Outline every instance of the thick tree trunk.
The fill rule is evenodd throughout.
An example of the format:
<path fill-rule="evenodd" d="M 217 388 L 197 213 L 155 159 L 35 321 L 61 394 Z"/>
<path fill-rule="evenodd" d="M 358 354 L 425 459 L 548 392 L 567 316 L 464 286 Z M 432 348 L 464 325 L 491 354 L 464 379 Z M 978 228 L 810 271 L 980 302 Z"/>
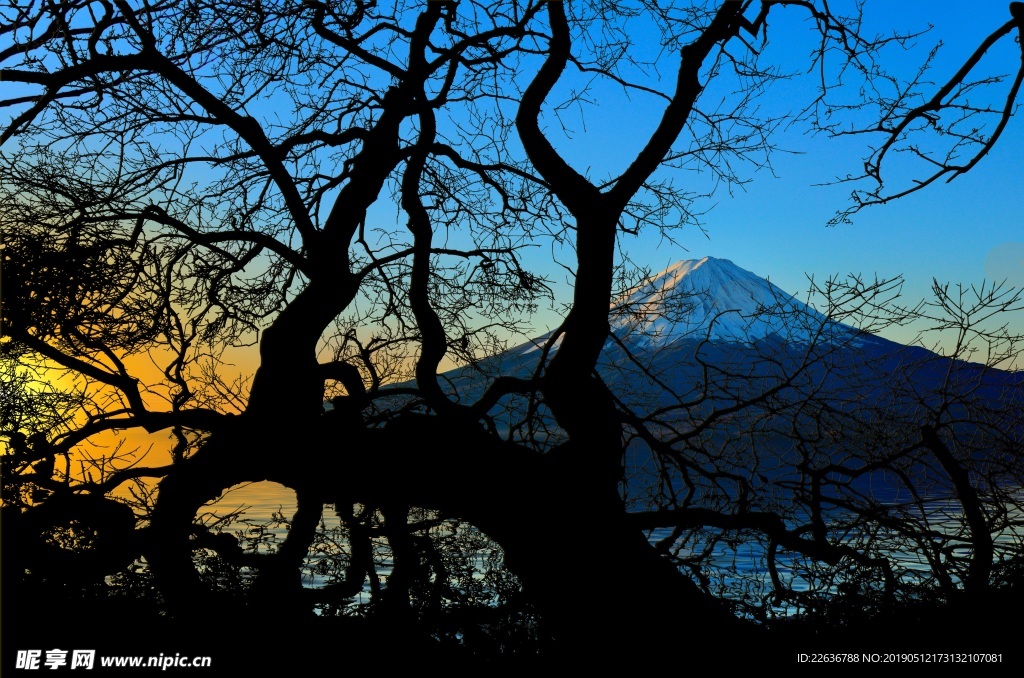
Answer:
<path fill-rule="evenodd" d="M 519 578 L 540 613 L 547 633 L 567 652 L 598 642 L 610 653 L 653 639 L 720 630 L 734 621 L 725 608 L 705 595 L 647 542 L 643 533 L 627 525 L 624 505 L 616 492 L 607 492 L 608 484 L 595 484 L 571 444 L 545 457 L 497 440 L 475 427 L 453 434 L 452 425 L 442 417 L 408 416 L 381 430 L 352 430 L 327 414 L 309 432 L 309 437 L 281 435 L 278 426 L 238 431 L 234 439 L 216 438 L 161 484 L 161 501 L 153 517 L 154 534 L 147 555 L 173 613 L 183 617 L 204 616 L 218 603 L 208 595 L 192 565 L 187 533 L 198 507 L 232 485 L 246 481 L 271 480 L 298 489 L 310 497 L 343 497 L 372 506 L 407 505 L 434 509 L 477 526 L 495 540 L 505 552 L 506 564 Z M 294 601 L 293 576 L 265 576 L 261 596 L 283 595 Z M 261 463 L 244 454 L 245 446 L 270 443 L 291 451 Z M 293 557 L 279 564 L 295 574 L 311 537 L 307 534 L 290 547 Z M 424 440 L 439 442 L 425 447 Z"/>
<path fill-rule="evenodd" d="M 542 614 L 543 623 L 561 652 L 618 655 L 652 642 L 665 642 L 684 637 L 694 640 L 706 634 L 719 634 L 736 623 L 723 606 L 703 594 L 667 560 L 653 549 L 642 533 L 627 526 L 621 506 L 600 498 L 570 492 L 552 501 L 538 500 L 533 492 L 523 492 L 534 505 L 519 515 L 496 520 L 486 528 L 505 550 L 508 566 L 517 574 Z"/>
<path fill-rule="evenodd" d="M 457 435 L 443 417 L 410 417 L 398 421 L 385 431 L 369 431 L 359 449 L 372 449 L 375 475 L 339 466 L 329 476 L 360 479 L 344 489 L 359 501 L 380 505 L 399 500 L 410 505 L 437 509 L 446 516 L 462 519 L 480 528 L 503 548 L 507 566 L 517 575 L 542 616 L 547 632 L 568 651 L 603 639 L 610 653 L 650 639 L 718 632 L 737 622 L 725 607 L 702 592 L 649 544 L 643 532 L 627 525 L 625 507 L 614 485 L 596 483 L 586 475 L 598 473 L 577 462 L 583 455 L 570 449 L 573 443 L 544 457 L 491 437 L 480 428 L 460 429 Z M 423 440 L 441 441 L 437 446 L 423 447 Z M 367 460 L 348 460 L 362 469 Z"/>

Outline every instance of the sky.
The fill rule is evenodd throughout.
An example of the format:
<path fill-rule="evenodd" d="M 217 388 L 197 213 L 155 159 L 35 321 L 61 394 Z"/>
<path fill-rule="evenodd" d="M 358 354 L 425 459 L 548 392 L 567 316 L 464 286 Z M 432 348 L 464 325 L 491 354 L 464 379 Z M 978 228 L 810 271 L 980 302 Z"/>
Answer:
<path fill-rule="evenodd" d="M 868 208 L 855 215 L 853 223 L 828 228 L 829 218 L 849 204 L 850 185 L 815 185 L 860 170 L 868 139 L 847 137 L 839 140 L 806 134 L 806 125 L 793 125 L 775 138 L 780 146 L 794 152 L 773 155 L 774 177 L 768 171 L 748 172 L 749 183 L 730 192 L 721 190 L 701 207 L 709 210 L 703 218 L 706 234 L 694 228 L 678 233 L 678 247 L 666 244 L 655 232 L 621 238 L 632 259 L 657 271 L 676 260 L 712 256 L 729 259 L 799 297 L 808 287 L 807 275 L 820 281 L 830 276 L 904 277 L 904 298 L 909 302 L 929 297 L 933 278 L 944 284 L 971 286 L 998 279 L 1024 287 L 1024 145 L 1024 122 L 1019 114 L 1010 120 L 999 143 L 973 170 L 949 183 L 939 183 L 887 205 Z M 969 3 L 904 1 L 867 3 L 865 10 L 865 34 L 888 33 L 895 29 L 918 30 L 934 25 L 909 51 L 891 50 L 883 63 L 896 74 L 912 76 L 933 45 L 942 42 L 928 79 L 940 84 L 923 88 L 930 95 L 956 71 L 987 36 L 1010 18 L 1005 0 Z M 598 178 L 622 171 L 660 116 L 663 104 L 652 97 L 624 96 L 620 88 L 607 87 L 595 90 L 596 105 L 580 112 L 578 122 L 566 114 L 573 132 L 572 139 L 554 137 L 555 145 L 576 168 Z M 764 57 L 792 71 L 806 71 L 813 42 L 804 13 L 796 8 L 773 11 Z M 765 110 L 793 110 L 813 95 L 814 79 L 804 76 L 768 89 L 761 98 Z M 974 73 L 1013 75 L 1022 57 L 1011 33 Z M 640 44 L 653 37 L 642 24 L 631 24 L 631 36 Z M 996 85 L 997 98 L 1004 98 L 1009 84 Z M 564 282 L 564 272 L 550 268 L 552 279 Z M 1018 312 L 1012 322 L 1024 332 L 1024 320 Z M 891 338 L 908 341 L 910 335 L 895 330 Z M 662 78 L 675 78 L 670 66 L 662 69 Z M 547 129 L 553 130 L 556 120 L 546 112 Z M 686 189 L 688 177 L 678 176 L 678 185 Z M 560 85 L 573 86 L 568 75 Z M 560 286 L 559 294 L 568 295 L 568 287 Z"/>
<path fill-rule="evenodd" d="M 855 273 L 905 276 L 908 292 L 926 293 L 933 276 L 944 282 L 974 284 L 997 273 L 1019 285 L 1024 285 L 1024 154 L 1024 121 L 1018 116 L 1012 119 L 997 146 L 975 169 L 949 183 L 939 183 L 887 205 L 869 208 L 855 216 L 853 224 L 829 228 L 824 225 L 837 209 L 845 206 L 849 189 L 845 186 L 817 187 L 812 184 L 858 169 L 857 145 L 823 138 L 793 137 L 803 156 L 779 156 L 775 166 L 779 179 L 767 177 L 753 182 L 745 192 L 721 201 L 708 217 L 709 240 L 702 242 L 694 237 L 693 254 L 724 256 L 794 292 L 805 274 Z M 1005 1 L 970 3 L 867 3 L 866 18 L 891 19 L 891 26 L 919 27 L 922 14 L 936 27 L 918 41 L 924 45 L 941 39 L 943 46 L 933 77 L 943 83 L 990 32 L 1008 18 Z M 1010 72 L 1019 65 L 1019 50 L 1015 60 L 1000 64 L 999 72 Z M 1015 267 L 1004 261 L 1007 252 L 1017 252 Z M 908 64 L 916 64 L 919 50 L 906 55 Z M 995 258 L 1002 262 L 997 271 L 991 267 Z"/>

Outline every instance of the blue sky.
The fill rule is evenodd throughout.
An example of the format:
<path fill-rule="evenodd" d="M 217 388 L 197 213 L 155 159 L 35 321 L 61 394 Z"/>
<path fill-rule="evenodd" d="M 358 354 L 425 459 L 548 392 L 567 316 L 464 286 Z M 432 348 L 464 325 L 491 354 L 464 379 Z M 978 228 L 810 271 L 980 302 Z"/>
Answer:
<path fill-rule="evenodd" d="M 1024 122 L 1019 115 L 1011 119 L 999 144 L 973 171 L 948 183 L 939 183 L 887 205 L 869 208 L 855 215 L 853 224 L 827 228 L 828 219 L 848 204 L 850 185 L 817 186 L 813 185 L 860 169 L 868 138 L 831 139 L 806 134 L 806 126 L 795 125 L 776 138 L 780 146 L 798 153 L 773 155 L 774 177 L 767 172 L 747 173 L 752 181 L 731 194 L 723 190 L 702 207 L 711 208 L 704 217 L 707 236 L 692 228 L 678 233 L 679 248 L 668 245 L 652 232 L 622 239 L 633 260 L 659 270 L 674 260 L 707 256 L 724 257 L 794 293 L 807 289 L 807 274 L 821 280 L 831 275 L 862 274 L 865 278 L 903 276 L 907 301 L 928 297 L 933 277 L 944 283 L 971 285 L 996 278 L 1024 287 Z M 939 84 L 924 88 L 929 95 L 955 72 L 986 36 L 1010 18 L 1005 0 L 966 4 L 950 2 L 868 2 L 865 11 L 866 34 L 887 33 L 895 29 L 915 30 L 935 26 L 908 51 L 891 50 L 884 63 L 895 74 L 911 76 L 935 43 L 943 43 L 928 79 Z M 627 97 L 613 87 L 595 91 L 600 103 L 581 112 L 579 121 L 565 113 L 574 131 L 572 139 L 556 139 L 556 145 L 577 168 L 597 179 L 620 171 L 661 115 L 662 104 L 653 98 Z M 765 57 L 796 71 L 806 68 L 813 43 L 805 13 L 795 7 L 773 12 Z M 798 108 L 813 91 L 814 81 L 804 76 L 769 90 L 761 97 L 766 111 Z M 975 73 L 1013 75 L 1020 62 L 1020 52 L 1011 35 Z M 670 65 L 661 69 L 666 91 L 675 71 Z M 1005 97 L 1008 83 L 994 87 L 995 101 Z M 633 35 L 641 43 L 648 37 L 641 23 Z M 1024 332 L 1024 320 L 1018 312 L 1015 324 Z M 679 175 L 678 186 L 687 188 L 687 177 Z M 908 339 L 897 331 L 893 338 Z M 558 281 L 565 275 L 552 271 Z"/>
<path fill-rule="evenodd" d="M 779 179 L 763 176 L 733 198 L 723 199 L 708 217 L 709 241 L 693 243 L 692 252 L 734 257 L 738 263 L 790 287 L 799 284 L 803 272 L 819 274 L 855 272 L 885 275 L 904 274 L 909 288 L 926 289 L 933 276 L 949 282 L 977 283 L 986 275 L 985 262 L 993 250 L 1008 243 L 1024 241 L 1024 221 L 1021 216 L 1024 199 L 1024 122 L 1018 116 L 1010 122 L 999 144 L 972 172 L 884 206 L 869 208 L 856 216 L 853 224 L 829 228 L 823 226 L 837 209 L 845 205 L 848 186 L 816 187 L 812 184 L 858 169 L 861 144 L 789 134 L 788 139 L 805 155 L 777 157 L 775 166 Z M 923 47 L 940 39 L 944 44 L 932 78 L 941 82 L 954 72 L 986 35 L 1008 18 L 1005 1 L 972 3 L 968 14 L 961 3 L 868 3 L 867 17 L 891 18 L 892 26 L 918 27 L 921 18 L 913 9 L 921 6 L 936 28 L 918 41 Z M 1019 50 L 1014 60 L 999 64 L 992 72 L 1011 73 L 1019 64 Z M 917 49 L 905 55 L 905 67 L 915 66 L 923 51 Z M 1003 274 L 1016 274 L 1016 284 L 1024 286 L 1024 265 Z M 1011 50 L 999 54 L 1014 58 Z"/>

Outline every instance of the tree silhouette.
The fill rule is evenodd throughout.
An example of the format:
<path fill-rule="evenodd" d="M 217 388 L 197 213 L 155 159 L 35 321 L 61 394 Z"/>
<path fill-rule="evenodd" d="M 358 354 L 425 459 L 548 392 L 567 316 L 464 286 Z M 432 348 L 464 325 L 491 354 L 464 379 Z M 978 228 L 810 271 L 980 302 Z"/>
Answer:
<path fill-rule="evenodd" d="M 92 586 L 144 556 L 165 614 L 187 625 L 217 611 L 244 619 L 309 619 L 315 607 L 339 610 L 370 581 L 375 612 L 397 637 L 426 641 L 447 623 L 467 640 L 482 628 L 534 627 L 558 652 L 596 646 L 611 655 L 652 643 L 738 634 L 742 618 L 768 618 L 764 602 L 727 596 L 706 577 L 714 544 L 740 540 L 761 544 L 774 598 L 809 612 L 905 602 L 911 588 L 888 554 L 902 547 L 927 549 L 932 567 L 914 583 L 944 592 L 983 591 L 1007 573 L 1015 548 L 993 537 L 1018 521 L 1011 487 L 1020 487 L 1020 416 L 1012 394 L 988 397 L 990 369 L 952 368 L 934 393 L 915 390 L 917 364 L 901 363 L 890 389 L 920 402 L 896 419 L 879 398 L 859 408 L 842 405 L 857 388 L 827 357 L 834 348 L 824 337 L 804 354 L 781 357 L 777 346 L 743 357 L 759 376 L 708 358 L 699 339 L 688 358 L 703 378 L 693 393 L 672 393 L 643 356 L 631 356 L 630 396 L 611 388 L 597 370 L 609 339 L 609 301 L 624 275 L 616 250 L 620 234 L 696 225 L 700 198 L 746 180 L 745 172 L 769 162 L 781 120 L 758 113 L 762 94 L 786 77 L 761 59 L 772 16 L 801 12 L 820 40 L 814 63 L 821 89 L 790 117 L 816 131 L 876 139 L 851 205 L 836 220 L 971 169 L 997 141 L 1014 108 L 1024 67 L 994 105 L 977 103 L 1000 79 L 975 73 L 982 54 L 1024 28 L 1020 3 L 951 80 L 930 92 L 920 75 L 906 83 L 884 72 L 883 53 L 917 36 L 864 37 L 858 12 L 845 17 L 825 3 L 794 0 L 669 4 L 426 2 L 57 1 L 0 7 L 0 72 L 9 119 L 2 131 L 3 350 L 9 376 L 3 412 L 5 534 L 25 557 L 5 556 L 5 581 L 38 581 L 47 552 L 67 553 Z M 649 137 L 621 171 L 599 182 L 560 153 L 560 111 L 585 103 L 588 93 L 565 85 L 577 75 L 652 99 Z M 1004 342 L 991 367 L 1016 354 L 1015 337 L 983 330 L 976 317 L 1019 307 L 1019 295 L 992 287 L 971 302 L 939 289 L 936 308 L 884 310 L 885 283 L 825 289 L 825 297 L 863 321 L 928 317 L 965 333 L 954 359 L 982 341 Z M 299 507 L 274 553 L 255 553 L 195 522 L 202 506 L 238 483 L 270 480 L 295 490 Z M 505 370 L 483 360 L 530 333 L 530 319 L 551 296 L 550 282 L 528 264 L 527 249 L 538 242 L 569 247 L 573 294 L 558 328 L 527 369 Z M 331 586 L 311 595 L 301 578 L 327 504 L 335 505 L 346 550 Z M 98 453 L 90 447 L 109 432 L 171 433 L 174 443 L 167 463 L 145 464 L 129 446 Z M 473 567 L 456 576 L 476 538 L 505 557 L 485 603 L 469 606 Z M 651 77 L 627 22 L 642 21 L 673 57 L 676 74 L 668 86 Z M 214 556 L 218 566 L 245 573 L 245 596 L 221 598 L 199 560 Z M 918 155 L 929 171 L 909 186 L 890 186 L 886 167 L 897 150 Z M 858 484 L 884 470 L 914 497 L 909 504 L 887 505 Z M 927 500 L 938 488 L 957 498 L 963 524 L 952 531 L 937 528 Z M 743 455 L 783 441 L 800 454 L 772 472 Z M 650 502 L 631 504 L 638 445 L 660 470 L 643 480 Z M 230 376 L 233 350 L 259 346 L 252 380 Z M 778 574 L 784 551 L 815 585 L 806 593 Z M 707 170 L 714 182 L 680 191 L 678 170 Z M 389 572 L 383 585 L 374 579 L 373 551 L 386 543 Z M 139 524 L 125 528 L 125 488 L 134 488 Z M 654 390 L 660 406 L 644 410 L 637 399 Z M 457 365 L 474 380 L 442 376 Z M 864 92 L 854 104 L 842 97 L 852 86 Z M 554 560 L 569 549 L 569 572 Z"/>

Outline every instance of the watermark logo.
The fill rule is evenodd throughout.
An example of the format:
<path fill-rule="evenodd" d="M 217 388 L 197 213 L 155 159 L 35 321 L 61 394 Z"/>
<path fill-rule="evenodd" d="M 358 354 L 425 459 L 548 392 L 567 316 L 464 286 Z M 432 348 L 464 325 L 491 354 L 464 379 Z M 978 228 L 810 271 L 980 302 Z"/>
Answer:
<path fill-rule="evenodd" d="M 56 648 L 44 651 L 38 650 L 19 650 L 16 655 L 15 669 L 36 670 L 43 668 L 53 670 L 65 667 L 72 669 L 93 669 L 95 665 L 96 650 L 66 650 Z"/>
<path fill-rule="evenodd" d="M 97 664 L 97 650 L 85 649 L 68 650 L 57 648 L 45 650 L 33 649 L 17 651 L 15 668 L 21 670 L 93 669 Z M 99 665 L 104 668 L 157 668 L 164 670 L 171 668 L 203 668 L 211 666 L 211 658 L 207 656 L 188 657 L 176 652 L 173 656 L 161 654 L 157 656 L 104 656 L 99 658 Z"/>

